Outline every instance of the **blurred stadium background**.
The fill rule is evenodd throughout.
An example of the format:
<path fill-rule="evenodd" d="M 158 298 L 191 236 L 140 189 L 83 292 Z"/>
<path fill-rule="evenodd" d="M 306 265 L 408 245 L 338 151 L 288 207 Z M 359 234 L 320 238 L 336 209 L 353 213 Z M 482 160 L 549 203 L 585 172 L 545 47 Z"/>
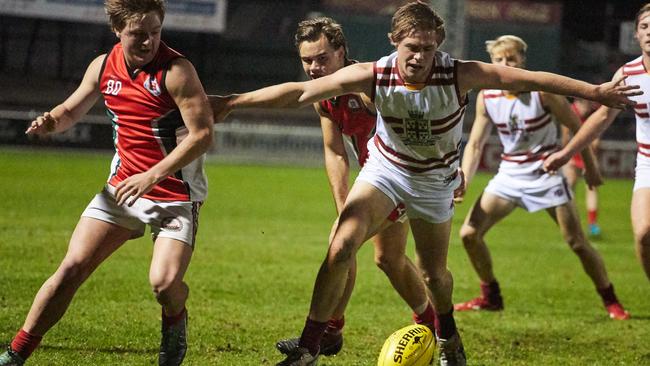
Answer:
<path fill-rule="evenodd" d="M 392 50 L 385 36 L 390 26 L 390 16 L 405 0 L 170 0 L 163 38 L 168 44 L 185 54 L 196 66 L 207 92 L 211 94 L 241 92 L 272 84 L 304 79 L 291 37 L 299 20 L 321 14 L 332 16 L 344 25 L 353 59 L 373 61 Z M 110 49 L 116 39 L 107 26 L 101 0 L 0 0 L 0 144 L 100 149 L 112 149 L 109 126 L 100 102 L 83 121 L 67 133 L 44 140 L 30 140 L 23 134 L 25 123 L 62 100 L 78 85 L 88 63 L 96 56 Z M 517 34 L 529 43 L 528 67 L 533 70 L 552 71 L 594 82 L 601 82 L 610 78 L 616 68 L 638 53 L 638 47 L 632 37 L 634 14 L 645 1 L 595 0 L 591 1 L 463 0 L 432 0 L 433 4 L 445 18 L 450 31 L 444 49 L 458 58 L 487 60 L 483 42 L 502 34 Z M 297 111 L 249 111 L 232 115 L 229 123 L 219 126 L 212 157 L 222 160 L 314 165 L 320 163 L 322 145 L 318 120 L 310 107 Z M 633 115 L 626 113 L 606 133 L 600 156 L 603 173 L 608 176 L 630 177 L 633 172 L 635 151 Z M 497 166 L 499 158 L 498 142 L 494 141 L 486 147 L 482 167 L 489 170 Z M 473 115 L 471 109 L 466 119 L 466 130 L 470 128 Z"/>

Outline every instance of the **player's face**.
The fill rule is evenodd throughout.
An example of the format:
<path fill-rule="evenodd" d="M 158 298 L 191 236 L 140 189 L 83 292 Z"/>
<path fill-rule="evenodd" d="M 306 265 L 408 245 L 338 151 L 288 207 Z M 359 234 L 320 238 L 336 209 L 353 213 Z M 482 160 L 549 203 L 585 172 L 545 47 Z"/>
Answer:
<path fill-rule="evenodd" d="M 513 50 L 507 49 L 500 49 L 495 51 L 490 55 L 492 64 L 521 68 L 525 67 L 524 66 L 524 57 L 518 52 Z"/>
<path fill-rule="evenodd" d="M 160 38 L 162 25 L 158 12 L 152 11 L 139 18 L 128 21 L 126 25 L 122 31 L 116 33 L 121 42 L 124 52 L 125 59 L 128 65 L 132 69 L 137 69 L 142 67 L 152 61 L 158 50 L 160 43 Z"/>
<path fill-rule="evenodd" d="M 436 34 L 433 30 L 424 31 L 420 30 L 414 30 L 406 37 L 397 43 L 398 63 L 399 72 L 404 81 L 410 83 L 421 83 L 425 82 L 433 66 L 433 60 L 437 49 Z"/>
<path fill-rule="evenodd" d="M 339 49 L 335 50 L 325 36 L 322 34 L 319 40 L 313 42 L 307 41 L 302 42 L 299 47 L 299 53 L 303 68 L 306 74 L 312 79 L 314 79 L 334 73 L 345 65 L 344 55 L 344 51 L 343 47 L 339 47 Z"/>
<path fill-rule="evenodd" d="M 639 19 L 638 25 L 637 27 L 635 36 L 639 42 L 639 44 L 643 53 L 650 54 L 650 12 L 642 13 Z"/>

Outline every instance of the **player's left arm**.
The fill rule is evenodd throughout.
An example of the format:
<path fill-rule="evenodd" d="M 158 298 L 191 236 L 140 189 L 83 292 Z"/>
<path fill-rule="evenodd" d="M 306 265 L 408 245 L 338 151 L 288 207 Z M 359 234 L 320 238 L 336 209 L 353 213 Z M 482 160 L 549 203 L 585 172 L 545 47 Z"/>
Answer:
<path fill-rule="evenodd" d="M 638 85 L 628 85 L 624 84 L 625 76 L 616 77 L 611 81 L 598 85 L 593 84 L 548 72 L 535 72 L 517 68 L 474 61 L 464 61 L 459 63 L 458 70 L 458 81 L 461 95 L 471 90 L 486 89 L 500 89 L 516 91 L 540 91 L 569 96 L 576 96 L 586 99 L 593 100 L 611 107 L 620 109 L 636 104 L 629 97 L 643 94 Z"/>
<path fill-rule="evenodd" d="M 177 105 L 188 132 L 187 136 L 178 144 L 171 153 L 147 171 L 130 177 L 118 184 L 116 195 L 117 202 L 121 205 L 128 200 L 130 206 L 135 200 L 148 192 L 158 183 L 207 152 L 213 141 L 213 115 L 202 85 L 194 68 L 190 62 L 183 58 L 177 58 L 172 62 L 164 82 L 167 90 Z"/>
<path fill-rule="evenodd" d="M 554 94 L 540 92 L 544 105 L 562 126 L 566 127 L 571 133 L 575 134 L 580 128 L 580 120 L 573 110 L 565 97 Z M 595 155 L 590 147 L 586 146 L 580 153 L 583 159 L 585 166 L 584 178 L 589 187 L 593 187 L 603 184 L 602 179 Z"/>

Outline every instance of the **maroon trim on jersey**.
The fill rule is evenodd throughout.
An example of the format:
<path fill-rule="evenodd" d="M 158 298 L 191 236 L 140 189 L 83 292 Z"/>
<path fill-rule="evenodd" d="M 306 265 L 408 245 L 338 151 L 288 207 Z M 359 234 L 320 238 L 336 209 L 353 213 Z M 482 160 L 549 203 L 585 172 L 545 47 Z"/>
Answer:
<path fill-rule="evenodd" d="M 649 118 L 650 116 L 650 114 L 646 112 L 647 113 L 643 113 L 635 112 L 636 115 L 641 118 Z"/>
<path fill-rule="evenodd" d="M 484 92 L 483 94 L 483 98 L 486 99 L 490 99 L 503 97 L 506 95 L 502 92 L 496 93 L 486 93 Z"/>
<path fill-rule="evenodd" d="M 376 90 L 378 84 L 377 75 L 378 77 L 377 67 L 378 69 L 377 62 L 374 62 L 373 65 L 373 83 L 371 91 L 371 97 L 370 95 L 371 100 L 373 103 L 375 102 Z"/>
<path fill-rule="evenodd" d="M 642 143 L 637 141 L 637 144 L 639 148 L 641 148 L 650 149 L 650 144 L 648 144 Z"/>
<path fill-rule="evenodd" d="M 454 85 L 456 92 L 456 94 L 459 105 L 463 106 L 468 104 L 468 100 L 467 93 L 464 94 L 466 95 L 461 96 L 460 91 L 460 89 L 458 83 L 459 79 L 458 78 L 458 65 L 459 61 L 457 60 L 453 60 L 453 75 Z"/>
<path fill-rule="evenodd" d="M 547 112 L 539 116 L 531 119 L 524 120 L 524 123 L 527 124 L 533 124 L 538 122 L 542 120 L 547 117 L 550 117 L 549 113 Z"/>
<path fill-rule="evenodd" d="M 519 163 L 520 164 L 544 159 L 559 148 L 557 145 L 548 145 L 546 146 L 542 146 L 538 151 L 534 152 L 529 151 L 520 153 L 508 154 L 501 154 L 501 158 L 506 161 Z"/>
<path fill-rule="evenodd" d="M 441 158 L 432 158 L 421 160 L 416 159 L 407 155 L 400 153 L 387 146 L 379 136 L 375 135 L 374 141 L 377 146 L 382 148 L 395 157 L 410 162 L 419 164 L 426 165 L 434 163 L 447 163 L 444 165 L 448 166 L 452 163 L 459 158 L 458 153 L 459 153 L 458 146 L 456 150 L 455 150 L 446 154 Z M 433 169 L 442 166 L 435 166 L 430 168 L 426 168 L 425 170 Z M 450 161 L 449 160 L 450 158 L 454 158 Z M 382 155 L 386 156 L 385 154 Z"/>

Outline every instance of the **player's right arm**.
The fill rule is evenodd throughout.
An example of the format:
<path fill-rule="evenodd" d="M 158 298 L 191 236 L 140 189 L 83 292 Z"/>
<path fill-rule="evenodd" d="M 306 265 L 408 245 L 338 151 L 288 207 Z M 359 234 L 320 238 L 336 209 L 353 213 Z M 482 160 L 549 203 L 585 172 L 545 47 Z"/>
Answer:
<path fill-rule="evenodd" d="M 621 110 L 603 105 L 588 117 L 574 136 L 561 150 L 550 155 L 544 162 L 544 170 L 551 172 L 555 172 L 570 160 L 572 156 L 589 145 L 595 139 L 605 130 L 609 127 Z M 620 68 L 612 79 L 616 80 L 620 78 L 622 73 Z"/>
<path fill-rule="evenodd" d="M 103 61 L 106 55 L 101 55 L 92 61 L 88 67 L 80 84 L 76 90 L 62 103 L 32 121 L 25 134 L 42 134 L 65 131 L 71 127 L 81 119 L 90 109 L 101 95 L 99 88 L 99 75 Z"/>
<path fill-rule="evenodd" d="M 356 63 L 343 68 L 332 74 L 319 78 L 303 82 L 290 82 L 267 87 L 246 93 L 227 96 L 225 103 L 211 100 L 215 118 L 221 118 L 233 109 L 254 108 L 297 108 L 309 105 L 322 100 L 349 93 L 364 93 L 370 96 L 374 85 L 374 78 L 373 63 Z"/>
<path fill-rule="evenodd" d="M 317 102 L 314 106 L 320 117 L 321 127 L 323 136 L 325 168 L 338 215 L 342 210 L 349 191 L 349 162 L 341 129 L 337 123 L 333 121 L 327 112 L 324 111 Z"/>
<path fill-rule="evenodd" d="M 467 187 L 475 174 L 479 164 L 484 146 L 490 135 L 492 128 L 492 122 L 490 117 L 486 110 L 484 99 L 483 92 L 480 92 L 477 97 L 476 106 L 476 112 L 475 119 L 472 126 L 469 138 L 464 150 L 461 168 L 465 176 L 465 186 Z M 462 202 L 463 196 L 455 198 L 456 202 Z"/>

